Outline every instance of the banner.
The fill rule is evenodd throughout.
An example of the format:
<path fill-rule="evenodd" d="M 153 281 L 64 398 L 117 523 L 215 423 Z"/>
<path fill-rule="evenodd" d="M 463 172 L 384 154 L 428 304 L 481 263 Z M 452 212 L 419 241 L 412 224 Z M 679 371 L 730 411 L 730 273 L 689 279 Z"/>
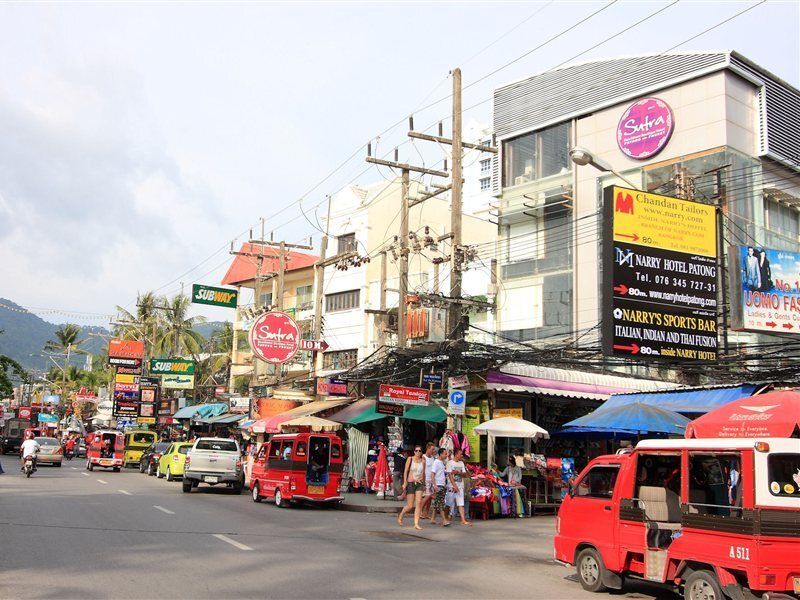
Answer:
<path fill-rule="evenodd" d="M 162 376 L 162 387 L 165 389 L 194 389 L 194 375 L 165 375 Z"/>
<path fill-rule="evenodd" d="M 193 284 L 192 303 L 196 303 L 208 305 L 232 308 L 236 308 L 237 304 L 237 291 L 223 288 Z"/>
<path fill-rule="evenodd" d="M 229 412 L 239 414 L 245 414 L 249 413 L 250 405 L 250 397 L 231 397 L 229 400 Z"/>
<path fill-rule="evenodd" d="M 469 463 L 481 463 L 481 436 L 473 431 L 474 428 L 485 420 L 484 415 L 488 416 L 488 400 L 483 400 L 465 408 L 465 412 L 462 418 L 462 431 L 469 443 L 470 453 Z"/>
<path fill-rule="evenodd" d="M 185 375 L 194 375 L 195 369 L 195 364 L 193 360 L 179 359 L 151 359 L 149 365 L 151 374 L 173 374 L 177 373 Z"/>
<path fill-rule="evenodd" d="M 142 341 L 117 339 L 119 338 L 112 338 L 109 343 L 109 357 L 121 358 L 140 359 L 144 356 L 144 342 Z"/>

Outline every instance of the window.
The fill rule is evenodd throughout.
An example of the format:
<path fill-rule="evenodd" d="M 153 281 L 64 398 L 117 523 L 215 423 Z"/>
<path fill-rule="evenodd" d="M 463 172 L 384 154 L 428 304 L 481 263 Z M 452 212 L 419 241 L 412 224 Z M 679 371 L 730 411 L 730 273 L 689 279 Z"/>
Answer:
<path fill-rule="evenodd" d="M 480 186 L 480 191 L 486 191 L 490 189 L 491 187 L 491 178 L 486 177 L 488 178 L 483 178 L 479 180 Z"/>
<path fill-rule="evenodd" d="M 327 312 L 334 312 L 354 309 L 359 307 L 360 295 L 360 290 L 353 290 L 351 291 L 341 292 L 332 294 L 328 294 L 325 296 L 326 300 L 325 307 Z"/>
<path fill-rule="evenodd" d="M 488 159 L 480 160 L 480 170 L 481 174 L 489 174 L 491 171 L 491 158 Z"/>
<path fill-rule="evenodd" d="M 570 138 L 570 123 L 564 123 L 536 132 L 531 133 L 503 142 L 503 185 L 507 187 L 519 185 L 532 181 L 569 171 L 571 167 L 569 156 Z"/>
<path fill-rule="evenodd" d="M 305 441 L 299 441 L 297 445 L 296 452 L 297 457 L 302 457 L 306 456 L 307 450 L 307 445 Z"/>
<path fill-rule="evenodd" d="M 145 432 L 141 432 L 139 433 L 135 433 L 133 436 L 132 442 L 136 444 L 151 443 L 154 437 L 154 434 Z"/>
<path fill-rule="evenodd" d="M 788 206 L 772 201 L 765 201 L 766 217 L 766 228 L 771 231 L 792 239 L 797 241 L 800 230 L 798 226 L 798 214 L 796 210 Z"/>
<path fill-rule="evenodd" d="M 281 453 L 281 460 L 291 460 L 292 454 L 293 445 L 294 445 L 293 441 L 284 441 L 282 446 Z"/>
<path fill-rule="evenodd" d="M 280 452 L 280 441 L 275 441 L 271 442 L 270 447 L 269 453 L 269 457 L 275 459 L 279 459 L 281 455 Z"/>
<path fill-rule="evenodd" d="M 273 303 L 273 296 L 271 292 L 269 293 L 262 293 L 260 296 L 259 307 L 271 307 Z"/>
<path fill-rule="evenodd" d="M 741 466 L 741 458 L 739 453 L 714 454 L 690 453 L 689 458 L 689 486 L 688 511 L 692 513 L 722 516 L 740 516 L 740 511 L 733 511 L 733 507 L 741 507 L 742 503 Z"/>
<path fill-rule="evenodd" d="M 341 454 L 341 448 L 338 444 L 334 444 L 331 448 L 331 457 L 335 458 L 339 458 Z"/>
<path fill-rule="evenodd" d="M 531 218 L 530 220 L 512 224 L 504 227 L 507 252 L 506 260 L 508 263 L 538 258 L 541 253 L 539 238 L 539 226 L 538 219 Z"/>
<path fill-rule="evenodd" d="M 350 233 L 338 237 L 338 253 L 341 254 L 347 252 L 354 251 L 356 248 L 356 244 L 355 233 Z"/>
<path fill-rule="evenodd" d="M 643 453 L 638 455 L 635 497 L 639 498 L 639 489 L 644 486 L 651 487 L 662 487 L 670 490 L 679 496 L 681 492 L 681 457 L 677 454 L 647 454 Z"/>
<path fill-rule="evenodd" d="M 575 496 L 607 499 L 612 498 L 617 477 L 619 470 L 619 465 L 605 465 L 594 467 L 582 477 L 575 489 Z"/>
<path fill-rule="evenodd" d="M 237 450 L 236 442 L 224 440 L 199 440 L 196 445 L 196 450 L 210 450 L 232 452 L 236 452 Z"/>
<path fill-rule="evenodd" d="M 323 356 L 323 369 L 328 370 L 348 369 L 354 367 L 357 362 L 357 350 L 344 350 L 340 351 L 327 352 Z"/>
<path fill-rule="evenodd" d="M 768 479 L 771 493 L 776 496 L 792 496 L 797 497 L 798 491 L 800 491 L 800 454 L 771 454 L 768 458 Z"/>
<path fill-rule="evenodd" d="M 186 455 L 190 449 L 192 445 L 184 445 L 177 448 L 177 452 L 180 454 Z"/>
<path fill-rule="evenodd" d="M 309 285 L 296 288 L 296 304 L 297 308 L 310 307 L 313 305 L 313 285 Z"/>

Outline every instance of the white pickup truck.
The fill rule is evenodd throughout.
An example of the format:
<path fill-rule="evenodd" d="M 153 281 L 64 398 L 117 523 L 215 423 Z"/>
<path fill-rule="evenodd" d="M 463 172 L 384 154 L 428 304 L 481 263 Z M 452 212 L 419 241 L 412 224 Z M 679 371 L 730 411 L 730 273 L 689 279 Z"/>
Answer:
<path fill-rule="evenodd" d="M 244 473 L 239 445 L 236 441 L 226 438 L 199 438 L 189 451 L 186 457 L 182 487 L 183 493 L 189 493 L 202 482 L 212 485 L 225 484 L 238 494 L 242 491 L 244 484 Z"/>

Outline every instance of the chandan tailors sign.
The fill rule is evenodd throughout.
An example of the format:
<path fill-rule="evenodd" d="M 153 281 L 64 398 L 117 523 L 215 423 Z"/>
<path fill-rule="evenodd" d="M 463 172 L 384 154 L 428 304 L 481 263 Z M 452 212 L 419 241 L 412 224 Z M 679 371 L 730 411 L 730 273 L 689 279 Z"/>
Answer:
<path fill-rule="evenodd" d="M 605 189 L 605 215 L 603 336 L 604 352 L 608 355 L 693 361 L 717 359 L 717 232 L 715 206 L 614 186 Z"/>

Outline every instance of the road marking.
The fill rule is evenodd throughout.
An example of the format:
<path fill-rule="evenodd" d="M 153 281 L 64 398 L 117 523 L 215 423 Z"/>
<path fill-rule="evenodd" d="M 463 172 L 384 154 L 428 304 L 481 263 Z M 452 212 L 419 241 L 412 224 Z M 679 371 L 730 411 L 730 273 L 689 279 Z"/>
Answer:
<path fill-rule="evenodd" d="M 117 490 L 121 493 L 125 495 L 131 496 L 134 495 L 125 490 Z"/>
<path fill-rule="evenodd" d="M 167 514 L 175 514 L 174 512 L 163 507 L 156 505 L 153 507 Z"/>
<path fill-rule="evenodd" d="M 90 476 L 89 473 L 80 473 L 85 476 Z"/>
<path fill-rule="evenodd" d="M 240 543 L 224 535 L 220 534 L 211 534 L 216 538 L 229 544 L 241 550 L 246 551 L 250 551 L 253 549 L 246 545 Z"/>
<path fill-rule="evenodd" d="M 99 483 L 103 484 L 107 484 L 109 482 L 99 479 L 95 480 Z"/>
<path fill-rule="evenodd" d="M 75 466 L 71 467 L 72 470 L 77 470 L 77 467 L 73 467 Z"/>

